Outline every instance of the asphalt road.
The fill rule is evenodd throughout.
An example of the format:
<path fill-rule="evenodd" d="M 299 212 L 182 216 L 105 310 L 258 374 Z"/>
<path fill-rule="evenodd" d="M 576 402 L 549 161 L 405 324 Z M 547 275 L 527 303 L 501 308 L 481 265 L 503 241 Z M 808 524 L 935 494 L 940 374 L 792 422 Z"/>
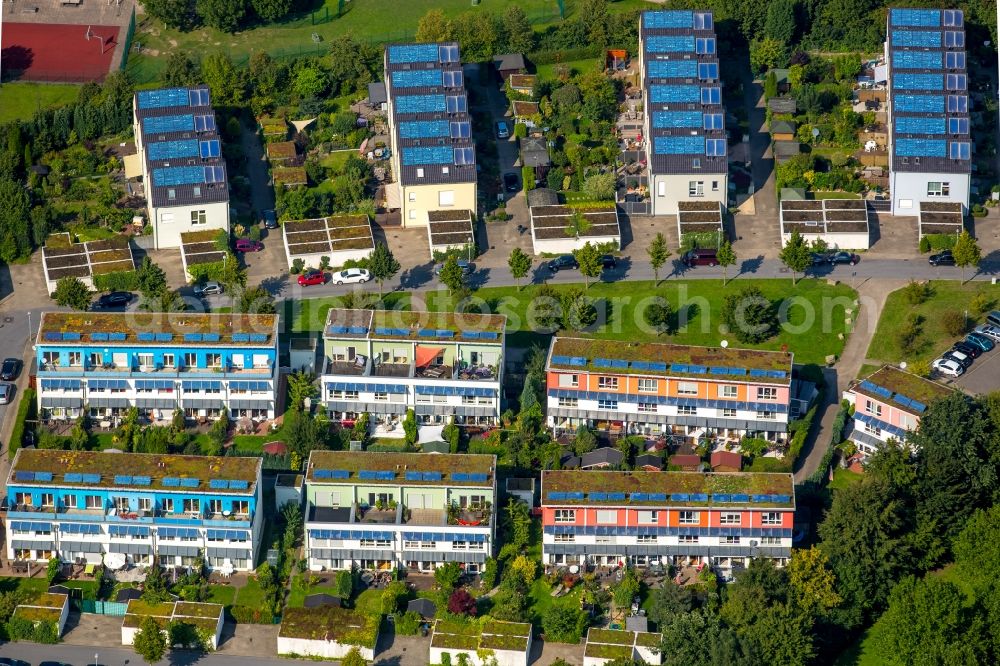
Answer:
<path fill-rule="evenodd" d="M 62 644 L 56 645 L 45 645 L 17 642 L 0 646 L 0 656 L 11 657 L 25 660 L 34 666 L 43 660 L 54 660 L 63 662 L 72 666 L 108 666 L 141 666 L 147 663 L 130 648 L 119 647 L 111 648 Z M 157 662 L 157 666 L 187 666 L 196 664 L 200 666 L 279 666 L 289 664 L 314 664 L 318 662 L 273 657 L 269 658 L 238 656 L 227 656 L 215 653 L 204 654 L 184 651 L 173 651 L 168 653 L 165 659 Z M 95 663 L 95 652 L 98 658 Z"/>

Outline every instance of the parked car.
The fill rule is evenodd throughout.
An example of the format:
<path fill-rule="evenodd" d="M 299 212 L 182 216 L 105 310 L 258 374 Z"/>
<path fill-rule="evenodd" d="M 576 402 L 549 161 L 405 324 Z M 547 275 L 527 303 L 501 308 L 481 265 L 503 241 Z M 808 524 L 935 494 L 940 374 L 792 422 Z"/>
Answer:
<path fill-rule="evenodd" d="M 0 383 L 0 405 L 5 405 L 10 403 L 13 398 L 15 388 L 13 384 L 7 383 Z"/>
<path fill-rule="evenodd" d="M 22 367 L 22 363 L 21 359 L 11 358 L 4 359 L 0 368 L 0 380 L 7 381 L 14 381 L 19 374 Z"/>
<path fill-rule="evenodd" d="M 600 257 L 601 264 L 603 269 L 612 269 L 616 268 L 617 264 L 617 260 L 614 256 L 609 254 L 605 254 Z"/>
<path fill-rule="evenodd" d="M 555 273 L 565 269 L 578 269 L 579 265 L 575 257 L 569 253 L 564 255 L 561 255 L 548 262 L 547 267 L 551 272 Z"/>
<path fill-rule="evenodd" d="M 52 661 L 44 661 L 39 663 L 39 666 L 72 666 L 72 665 L 64 662 Z"/>
<path fill-rule="evenodd" d="M 520 187 L 520 181 L 516 173 L 511 172 L 503 173 L 503 181 L 505 190 L 510 193 L 513 193 L 518 191 Z"/>
<path fill-rule="evenodd" d="M 220 295 L 220 294 L 224 293 L 224 288 L 218 281 L 209 281 L 202 284 L 196 285 L 193 291 L 196 296 Z"/>
<path fill-rule="evenodd" d="M 338 273 L 333 276 L 333 280 L 336 284 L 355 283 L 363 283 L 371 280 L 371 275 L 368 270 L 359 268 L 349 268 Z"/>
<path fill-rule="evenodd" d="M 954 343 L 952 349 L 962 353 L 974 359 L 978 358 L 982 354 L 982 350 L 978 346 L 963 340 Z"/>
<path fill-rule="evenodd" d="M 932 368 L 942 374 L 953 377 L 960 377 L 964 372 L 964 368 L 953 360 L 941 357 L 932 362 Z"/>
<path fill-rule="evenodd" d="M 35 446 L 37 442 L 37 435 L 35 430 L 27 426 L 23 431 L 21 445 L 25 447 Z"/>
<path fill-rule="evenodd" d="M 831 254 L 828 259 L 829 263 L 834 265 L 843 264 L 855 265 L 860 261 L 860 257 L 856 254 L 841 251 Z"/>
<path fill-rule="evenodd" d="M 955 266 L 955 261 L 951 250 L 944 250 L 944 251 L 929 256 L 928 261 L 931 266 Z"/>
<path fill-rule="evenodd" d="M 717 254 L 717 250 L 710 248 L 698 248 L 691 250 L 685 254 L 683 260 L 685 264 L 692 267 L 702 265 L 713 267 L 718 265 Z"/>
<path fill-rule="evenodd" d="M 28 662 L 18 659 L 11 658 L 5 657 L 0 657 L 0 666 L 31 666 Z"/>
<path fill-rule="evenodd" d="M 505 121 L 497 121 L 496 126 L 497 139 L 508 139 L 510 135 L 510 131 L 508 126 Z"/>
<path fill-rule="evenodd" d="M 257 252 L 264 249 L 263 243 L 247 238 L 241 238 L 236 240 L 235 247 L 238 252 Z"/>
<path fill-rule="evenodd" d="M 992 311 L 986 315 L 986 323 L 1000 330 L 1000 311 Z"/>
<path fill-rule="evenodd" d="M 988 338 L 995 342 L 1000 342 L 1000 328 L 997 327 L 990 324 L 983 324 L 978 326 L 974 329 L 974 333 Z"/>
<path fill-rule="evenodd" d="M 990 338 L 975 332 L 973 332 L 967 335 L 966 340 L 968 342 L 979 347 L 982 351 L 987 352 L 992 350 L 995 346 L 995 342 Z"/>
<path fill-rule="evenodd" d="M 276 211 L 270 209 L 262 211 L 262 219 L 265 229 L 277 229 L 279 226 Z"/>
<path fill-rule="evenodd" d="M 325 284 L 327 275 L 324 272 L 316 269 L 312 269 L 300 274 L 297 281 L 300 286 L 308 286 Z"/>
<path fill-rule="evenodd" d="M 102 295 L 92 307 L 92 309 L 109 309 L 127 306 L 133 300 L 134 296 L 131 292 L 121 291 L 115 291 Z"/>
<path fill-rule="evenodd" d="M 475 265 L 472 263 L 464 259 L 458 259 L 456 262 L 462 272 L 463 276 L 471 275 L 475 269 Z M 439 276 L 444 267 L 444 263 L 439 263 L 434 266 L 434 274 Z"/>
<path fill-rule="evenodd" d="M 963 352 L 954 349 L 950 349 L 941 356 L 946 359 L 951 360 L 959 364 L 964 369 L 966 369 L 973 364 L 973 359 Z"/>
<path fill-rule="evenodd" d="M 829 253 L 812 252 L 810 256 L 811 256 L 811 261 L 813 266 L 824 265 L 830 263 L 829 257 L 830 257 Z"/>

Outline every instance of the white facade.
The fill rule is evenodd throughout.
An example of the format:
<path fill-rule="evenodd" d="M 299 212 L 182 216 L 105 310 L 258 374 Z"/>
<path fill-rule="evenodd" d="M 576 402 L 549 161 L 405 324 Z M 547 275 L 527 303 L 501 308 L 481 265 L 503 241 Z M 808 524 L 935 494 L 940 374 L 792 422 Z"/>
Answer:
<path fill-rule="evenodd" d="M 459 423 L 495 422 L 499 419 L 502 388 L 499 378 L 492 380 L 446 380 L 416 377 L 406 378 L 364 377 L 364 389 L 355 391 L 337 389 L 335 385 L 343 383 L 359 384 L 359 377 L 324 373 L 320 379 L 323 390 L 322 396 L 328 408 L 338 419 L 366 411 L 378 418 L 395 415 L 401 419 L 408 409 L 414 409 L 418 421 L 427 424 L 445 424 L 453 417 L 460 417 Z M 446 388 L 461 391 L 476 389 L 488 390 L 492 395 L 438 395 L 431 392 Z M 406 392 L 390 393 L 379 393 L 375 390 L 381 383 L 404 387 Z"/>
<path fill-rule="evenodd" d="M 569 254 L 582 248 L 585 244 L 600 245 L 609 243 L 614 245 L 616 249 L 620 249 L 620 235 L 594 236 L 585 236 L 581 237 L 567 236 L 560 238 L 537 238 L 532 228 L 532 237 L 533 251 L 534 255 L 551 254 Z"/>
<path fill-rule="evenodd" d="M 350 569 L 354 567 L 365 569 L 405 568 L 416 571 L 432 571 L 443 563 L 454 561 L 462 562 L 467 573 L 477 573 L 491 552 L 491 524 L 474 527 L 455 525 L 421 525 L 410 522 L 404 524 L 342 523 L 311 520 L 306 523 L 308 564 L 311 571 Z M 317 532 L 336 531 L 342 532 L 350 528 L 351 538 L 318 538 L 312 535 Z M 410 533 L 419 533 L 421 541 L 410 539 Z M 365 538 L 364 532 L 372 532 L 373 539 Z"/>
<path fill-rule="evenodd" d="M 693 170 L 687 174 L 650 174 L 650 194 L 653 208 L 652 215 L 677 215 L 679 201 L 716 201 L 725 207 L 728 201 L 728 174 L 700 173 Z"/>
<path fill-rule="evenodd" d="M 181 247 L 181 234 L 192 231 L 215 230 L 229 230 L 229 202 L 221 202 L 176 206 L 149 207 L 150 216 L 153 227 L 154 245 L 156 249 L 177 248 Z"/>
<path fill-rule="evenodd" d="M 824 233 L 804 233 L 800 231 L 800 235 L 808 245 L 821 240 L 831 249 L 846 250 L 866 250 L 870 248 L 870 234 L 866 232 L 844 233 L 834 233 L 830 232 Z M 783 248 L 790 240 L 792 233 L 781 233 L 781 244 Z"/>
<path fill-rule="evenodd" d="M 366 661 L 374 661 L 374 650 L 371 648 L 340 643 L 336 641 L 318 640 L 301 638 L 285 637 L 279 635 L 277 639 L 277 654 L 282 655 L 296 655 L 329 659 L 341 659 L 357 647 L 361 655 Z"/>
<path fill-rule="evenodd" d="M 966 173 L 926 173 L 893 171 L 889 173 L 890 178 L 889 187 L 892 198 L 892 215 L 897 216 L 918 216 L 920 211 L 920 201 L 926 201 L 961 203 L 964 212 L 968 211 L 971 175 Z M 947 196 L 941 193 L 947 191 Z"/>

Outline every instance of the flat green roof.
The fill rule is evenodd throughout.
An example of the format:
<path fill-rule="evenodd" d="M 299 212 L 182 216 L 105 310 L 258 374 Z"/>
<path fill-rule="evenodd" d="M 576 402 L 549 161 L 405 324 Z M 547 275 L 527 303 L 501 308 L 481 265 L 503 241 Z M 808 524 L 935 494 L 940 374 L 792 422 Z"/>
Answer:
<path fill-rule="evenodd" d="M 200 618 L 217 619 L 224 612 L 224 606 L 220 604 L 178 601 L 174 607 L 173 613 L 175 617 Z"/>
<path fill-rule="evenodd" d="M 937 400 L 947 397 L 953 390 L 943 385 L 902 370 L 890 365 L 885 365 L 867 377 L 854 383 L 851 388 L 854 392 L 890 404 L 903 411 L 919 416 L 924 412 L 909 405 L 895 400 L 895 396 L 900 396 L 911 400 L 915 400 L 927 407 Z M 886 389 L 891 392 L 892 396 L 887 397 L 863 384 L 865 382 Z"/>
<path fill-rule="evenodd" d="M 463 342 L 474 341 L 480 344 L 500 345 L 503 341 L 503 334 L 506 324 L 506 317 L 502 315 L 486 315 L 470 313 L 438 312 L 402 310 L 354 310 L 333 308 L 328 313 L 323 336 L 328 339 L 357 339 L 410 340 L 437 346 L 451 342 Z M 424 331 L 449 331 L 452 335 L 442 336 L 420 334 Z M 496 334 L 495 337 L 479 337 L 483 332 Z"/>
<path fill-rule="evenodd" d="M 373 648 L 377 639 L 379 618 L 373 615 L 365 615 L 352 610 L 329 606 L 315 608 L 286 608 L 282 616 L 282 620 L 278 636 L 311 640 L 325 640 L 338 642 L 344 644 L 359 645 Z"/>
<path fill-rule="evenodd" d="M 14 617 L 22 618 L 34 622 L 47 621 L 58 622 L 61 616 L 61 608 L 40 607 L 29 605 L 20 605 L 15 608 Z"/>
<path fill-rule="evenodd" d="M 474 620 L 465 623 L 442 620 L 435 622 L 432 639 L 432 647 L 471 650 L 487 649 L 496 650 L 527 651 L 531 633 L 531 625 L 527 623 L 519 623 L 499 621 L 489 618 L 488 621 Z"/>
<path fill-rule="evenodd" d="M 116 313 L 98 312 L 45 312 L 42 316 L 35 343 L 42 345 L 103 346 L 141 345 L 146 346 L 208 346 L 215 347 L 235 344 L 241 346 L 273 346 L 277 338 L 277 315 L 186 313 L 155 313 L 133 312 Z M 90 336 L 95 333 L 124 334 L 124 339 L 93 341 Z M 171 340 L 140 340 L 139 336 L 145 333 L 172 334 Z M 266 335 L 261 341 L 251 342 L 247 339 L 234 340 L 233 335 Z M 53 339 L 51 334 L 78 333 L 78 340 Z M 218 339 L 204 339 L 205 334 L 218 336 Z M 199 339 L 191 339 L 192 335 L 199 335 Z"/>
<path fill-rule="evenodd" d="M 254 494 L 262 463 L 261 458 L 197 456 L 35 449 L 21 449 L 17 453 L 8 478 L 8 485 L 30 485 L 34 486 L 122 488 L 134 492 L 154 490 L 186 492 L 197 491 L 246 496 Z M 247 487 L 242 489 L 210 487 L 211 480 L 243 481 Z M 198 480 L 197 486 L 191 481 L 186 484 L 166 485 L 164 479 L 179 479 Z M 133 477 L 131 482 L 115 477 Z M 84 476 L 66 479 L 69 474 Z M 26 478 L 27 473 L 33 473 L 33 479 Z M 134 477 L 140 477 L 140 483 L 134 483 Z M 37 478 L 39 472 L 44 473 L 42 479 Z M 100 478 L 90 478 L 85 475 L 96 475 Z"/>
<path fill-rule="evenodd" d="M 313 450 L 308 461 L 307 481 L 311 483 L 347 485 L 363 484 L 367 485 L 416 486 L 467 486 L 491 488 L 494 482 L 496 459 L 493 455 L 474 454 L 393 453 L 389 452 L 330 451 Z M 360 471 L 391 473 L 393 478 L 360 478 Z M 406 472 L 431 473 L 431 478 L 407 478 Z M 485 480 L 481 477 L 455 476 L 458 475 L 485 475 Z M 347 478 L 343 478 L 343 471 L 348 473 Z M 321 476 L 317 478 L 317 471 L 321 471 Z"/>

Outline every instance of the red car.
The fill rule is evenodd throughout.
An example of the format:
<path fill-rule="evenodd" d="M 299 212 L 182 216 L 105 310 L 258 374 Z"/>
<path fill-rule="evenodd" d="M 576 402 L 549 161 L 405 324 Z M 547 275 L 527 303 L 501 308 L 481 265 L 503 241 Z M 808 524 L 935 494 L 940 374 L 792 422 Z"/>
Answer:
<path fill-rule="evenodd" d="M 326 275 L 324 272 L 317 270 L 310 270 L 298 276 L 298 284 L 302 286 L 321 285 L 326 283 Z"/>
<path fill-rule="evenodd" d="M 235 246 L 236 250 L 240 252 L 257 252 L 263 250 L 264 246 L 261 242 L 252 240 L 247 238 L 241 238 L 236 241 Z"/>

